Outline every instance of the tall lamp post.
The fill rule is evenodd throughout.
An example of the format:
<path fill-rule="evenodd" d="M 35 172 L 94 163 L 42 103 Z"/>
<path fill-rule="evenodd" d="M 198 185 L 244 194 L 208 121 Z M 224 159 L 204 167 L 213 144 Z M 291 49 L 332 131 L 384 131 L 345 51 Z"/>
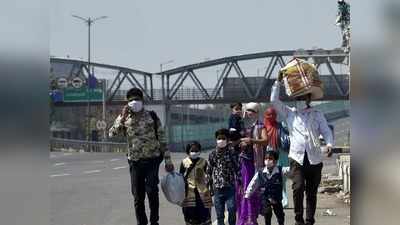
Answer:
<path fill-rule="evenodd" d="M 168 144 L 172 138 L 170 127 L 170 106 L 168 103 L 168 101 L 167 101 L 163 104 L 165 104 L 165 124 L 166 130 L 165 128 Z M 162 94 L 163 102 L 166 98 L 165 97 L 165 78 L 164 74 L 162 74 L 163 69 L 163 65 L 165 65 L 170 64 L 174 62 L 174 60 L 168 60 L 168 61 L 160 63 L 160 72 L 162 75 Z M 167 88 L 169 88 L 168 86 L 167 84 Z M 168 94 L 168 91 L 167 92 Z"/>
<path fill-rule="evenodd" d="M 77 15 L 72 15 L 72 17 L 82 20 L 88 27 L 88 78 L 86 86 L 87 86 L 87 135 L 88 147 L 88 151 L 91 151 L 90 144 L 91 139 L 90 136 L 91 135 L 90 130 L 90 116 L 91 112 L 90 107 L 90 91 L 89 82 L 91 74 L 90 70 L 91 56 L 91 27 L 93 23 L 99 20 L 109 18 L 106 16 L 102 16 L 92 19 L 91 17 L 85 18 L 82 17 Z"/>
<path fill-rule="evenodd" d="M 165 65 L 170 64 L 174 62 L 174 60 L 170 60 L 162 63 L 160 63 L 160 72 L 164 71 L 163 70 L 163 65 Z"/>
<path fill-rule="evenodd" d="M 170 60 L 162 63 L 160 63 L 160 73 L 162 77 L 162 96 L 164 101 L 165 99 L 165 89 L 164 85 L 165 81 L 164 78 L 165 80 L 164 76 L 165 77 L 162 73 L 163 69 L 163 65 L 165 65 L 170 64 L 174 62 L 174 60 Z"/>

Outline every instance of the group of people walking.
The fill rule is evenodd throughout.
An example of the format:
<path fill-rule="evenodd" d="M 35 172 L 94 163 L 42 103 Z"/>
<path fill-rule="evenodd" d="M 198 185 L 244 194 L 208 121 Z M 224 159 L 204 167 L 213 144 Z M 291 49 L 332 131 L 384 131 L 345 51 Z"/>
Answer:
<path fill-rule="evenodd" d="M 321 179 L 322 163 L 322 154 L 318 138 L 321 134 L 327 142 L 327 156 L 332 155 L 333 135 L 323 114 L 310 106 L 311 98 L 310 94 L 296 98 L 297 107 L 288 107 L 279 100 L 281 80 L 277 80 L 273 85 L 270 99 L 272 104 L 265 112 L 261 112 L 260 104 L 256 103 L 243 104 L 235 103 L 231 105 L 232 112 L 228 127 L 219 129 L 215 133 L 215 147 L 206 158 L 200 157 L 202 149 L 199 142 L 194 141 L 186 146 L 187 157 L 183 159 L 179 167 L 179 172 L 185 179 L 185 199 L 181 205 L 185 223 L 189 225 L 211 225 L 211 213 L 214 206 L 218 225 L 224 225 L 226 208 L 229 225 L 256 225 L 259 215 L 264 216 L 265 224 L 270 224 L 273 212 L 279 224 L 284 224 L 285 218 L 284 208 L 288 205 L 286 190 L 286 176 L 292 180 L 292 185 L 295 219 L 295 225 L 311 225 L 315 223 L 314 217 L 317 201 L 317 190 Z M 144 198 L 147 193 L 150 209 L 150 225 L 157 225 L 159 220 L 158 173 L 160 163 L 165 159 L 165 171 L 170 172 L 175 170 L 167 146 L 164 131 L 156 114 L 143 108 L 143 93 L 138 89 L 134 88 L 127 92 L 128 105 L 124 107 L 109 131 L 110 136 L 122 134 L 127 137 L 129 147 L 128 156 L 136 217 L 138 225 L 147 225 L 148 221 L 145 212 Z M 304 220 L 303 211 L 304 192 L 306 196 L 306 215 Z M 278 116 L 286 123 L 285 128 L 278 120 Z"/>
<path fill-rule="evenodd" d="M 276 111 L 272 107 L 267 109 L 262 119 L 260 115 L 260 105 L 256 103 L 249 103 L 245 105 L 245 119 L 242 120 L 242 103 L 231 104 L 232 113 L 229 119 L 229 127 L 220 129 L 215 132 L 216 148 L 209 154 L 208 161 L 193 153 L 192 148 L 197 152 L 201 145 L 196 141 L 187 146 L 188 157 L 183 160 L 181 168 L 188 168 L 187 164 L 193 165 L 200 161 L 199 168 L 188 174 L 192 176 L 187 177 L 187 170 L 180 170 L 189 185 L 197 178 L 199 183 L 208 184 L 204 186 L 209 188 L 209 195 L 205 198 L 207 203 L 211 202 L 211 196 L 214 195 L 214 204 L 218 225 L 224 224 L 226 206 L 228 214 L 228 224 L 234 225 L 258 224 L 257 219 L 260 214 L 264 215 L 266 224 L 271 224 L 272 210 L 276 214 L 279 224 L 284 224 L 284 215 L 283 208 L 287 206 L 287 200 L 285 188 L 285 180 L 283 175 L 287 173 L 289 164 L 287 154 L 282 148 L 278 139 L 279 129 L 283 129 L 277 121 Z M 211 224 L 210 214 L 212 205 L 202 203 L 201 193 L 196 200 L 196 207 L 187 207 L 184 203 L 183 210 L 186 224 Z M 186 196 L 196 196 L 196 188 L 187 189 Z M 200 213 L 195 214 L 187 213 L 191 210 Z M 201 176 L 198 171 L 202 171 Z"/>

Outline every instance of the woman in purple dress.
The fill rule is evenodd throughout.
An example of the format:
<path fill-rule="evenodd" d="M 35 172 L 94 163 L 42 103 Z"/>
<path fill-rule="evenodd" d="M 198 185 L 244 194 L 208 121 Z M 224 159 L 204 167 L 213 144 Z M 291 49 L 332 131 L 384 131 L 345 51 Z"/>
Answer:
<path fill-rule="evenodd" d="M 239 158 L 241 173 L 241 183 L 237 185 L 236 199 L 237 203 L 238 220 L 237 225 L 258 225 L 257 220 L 261 204 L 259 195 L 255 194 L 249 199 L 244 198 L 244 192 L 249 184 L 255 173 L 258 166 L 258 158 L 263 156 L 258 154 L 263 147 L 267 144 L 267 136 L 266 131 L 259 118 L 260 105 L 257 103 L 248 103 L 246 106 L 246 115 L 251 121 L 250 125 L 246 133 L 246 137 L 242 138 L 240 143 L 241 151 Z"/>

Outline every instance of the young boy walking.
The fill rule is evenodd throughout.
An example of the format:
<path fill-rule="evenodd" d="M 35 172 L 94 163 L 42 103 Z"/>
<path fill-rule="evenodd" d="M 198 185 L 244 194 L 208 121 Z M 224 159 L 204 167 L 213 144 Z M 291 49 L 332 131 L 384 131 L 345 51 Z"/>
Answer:
<path fill-rule="evenodd" d="M 282 203 L 283 177 L 286 173 L 287 174 L 290 169 L 289 167 L 283 167 L 277 166 L 277 161 L 279 156 L 277 151 L 271 150 L 267 150 L 264 155 L 264 161 L 265 167 L 260 171 L 255 174 L 247 188 L 245 194 L 245 198 L 250 198 L 253 193 L 259 188 L 262 194 L 261 201 L 262 201 L 261 214 L 264 216 L 266 225 L 271 225 L 272 211 L 274 211 L 276 217 L 279 225 L 283 225 L 285 216 Z"/>
<path fill-rule="evenodd" d="M 230 105 L 231 110 L 232 112 L 229 118 L 229 122 L 228 127 L 229 131 L 235 131 L 239 132 L 242 137 L 244 134 L 244 123 L 242 117 L 242 103 L 238 102 L 239 103 L 234 103 Z"/>
<path fill-rule="evenodd" d="M 220 129 L 215 132 L 216 144 L 216 149 L 211 152 L 209 156 L 209 166 L 208 173 L 211 180 L 211 189 L 214 196 L 214 201 L 218 224 L 219 225 L 224 225 L 225 215 L 224 216 L 225 208 L 225 204 L 227 207 L 229 225 L 235 225 L 236 223 L 235 189 L 235 183 L 238 177 L 239 168 L 232 152 L 232 148 L 230 148 L 228 144 L 229 130 L 225 129 Z"/>

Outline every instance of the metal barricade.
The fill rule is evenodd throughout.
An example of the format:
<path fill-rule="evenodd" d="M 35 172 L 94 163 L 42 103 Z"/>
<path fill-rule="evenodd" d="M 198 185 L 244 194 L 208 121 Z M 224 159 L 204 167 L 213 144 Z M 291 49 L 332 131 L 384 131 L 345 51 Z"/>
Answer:
<path fill-rule="evenodd" d="M 50 151 L 60 151 L 83 152 L 127 152 L 127 147 L 128 147 L 127 143 L 109 142 L 94 142 L 92 141 L 90 142 L 82 140 L 63 139 L 59 138 L 51 138 L 50 141 Z"/>

